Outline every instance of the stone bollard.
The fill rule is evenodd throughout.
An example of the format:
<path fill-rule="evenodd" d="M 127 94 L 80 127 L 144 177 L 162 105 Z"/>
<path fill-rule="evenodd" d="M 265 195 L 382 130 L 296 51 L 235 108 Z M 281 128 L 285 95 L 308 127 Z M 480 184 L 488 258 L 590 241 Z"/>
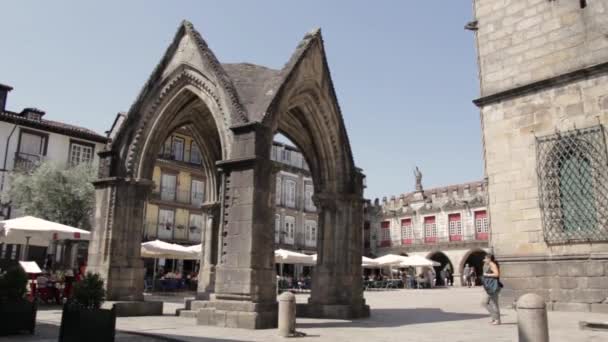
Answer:
<path fill-rule="evenodd" d="M 288 291 L 283 293 L 279 296 L 278 319 L 278 326 L 279 336 L 284 337 L 294 336 L 295 332 L 296 314 L 296 308 L 295 295 Z"/>
<path fill-rule="evenodd" d="M 516 307 L 518 319 L 518 330 L 519 342 L 549 342 L 548 320 L 545 300 L 540 296 L 529 292 L 528 294 L 522 295 L 517 301 Z"/>

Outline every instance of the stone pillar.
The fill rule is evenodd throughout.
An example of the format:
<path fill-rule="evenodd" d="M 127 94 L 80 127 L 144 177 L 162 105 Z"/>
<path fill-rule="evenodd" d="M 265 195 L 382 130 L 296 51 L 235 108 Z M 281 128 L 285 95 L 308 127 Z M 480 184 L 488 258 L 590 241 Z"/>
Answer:
<path fill-rule="evenodd" d="M 349 319 L 369 316 L 369 308 L 365 303 L 363 295 L 362 266 L 362 251 L 363 201 L 361 195 L 351 194 L 336 194 L 318 193 L 314 197 L 319 213 L 319 234 L 317 243 L 318 257 L 317 265 L 313 275 L 312 290 L 308 305 L 303 316 L 343 319 Z"/>
<path fill-rule="evenodd" d="M 254 329 L 271 328 L 277 326 L 277 307 L 275 285 L 273 245 L 274 245 L 272 189 L 272 163 L 270 159 L 270 151 L 272 139 L 272 131 L 260 124 L 249 124 L 231 129 L 235 132 L 232 159 L 216 163 L 222 172 L 221 199 L 221 214 L 219 256 L 216 271 L 215 291 L 206 307 L 199 310 L 197 320 L 201 324 Z"/>
<path fill-rule="evenodd" d="M 215 284 L 215 270 L 217 262 L 217 251 L 220 216 L 220 203 L 210 203 L 203 206 L 205 213 L 205 225 L 201 241 L 202 247 L 199 273 L 198 278 L 198 286 L 196 298 L 200 300 L 210 300 L 210 295 L 214 292 Z"/>
<path fill-rule="evenodd" d="M 96 205 L 92 235 L 89 247 L 89 254 L 87 271 L 100 274 L 105 282 L 108 300 L 131 301 L 143 301 L 144 267 L 140 254 L 142 235 L 142 231 L 144 224 L 144 207 L 149 193 L 152 187 L 152 182 L 147 180 L 143 181 L 127 180 L 120 178 L 106 178 L 95 182 L 96 194 Z"/>

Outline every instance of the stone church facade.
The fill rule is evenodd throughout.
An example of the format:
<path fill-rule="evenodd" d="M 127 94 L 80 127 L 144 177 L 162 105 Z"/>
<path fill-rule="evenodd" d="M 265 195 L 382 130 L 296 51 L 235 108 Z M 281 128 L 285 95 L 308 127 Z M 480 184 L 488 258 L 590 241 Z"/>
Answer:
<path fill-rule="evenodd" d="M 380 256 L 388 254 L 409 255 L 417 255 L 437 261 L 442 265 L 436 267 L 437 273 L 447 267 L 453 272 L 455 285 L 459 285 L 463 282 L 462 274 L 465 264 L 473 266 L 480 275 L 482 264 L 482 260 L 488 250 L 488 242 L 490 231 L 487 209 L 487 197 L 485 180 L 461 184 L 457 184 L 429 189 L 423 189 L 422 184 L 417 184 L 415 191 L 396 196 L 384 197 L 381 202 L 377 199 L 366 206 L 366 224 L 370 225 L 374 249 L 370 256 Z M 443 285 L 444 280 L 439 276 L 435 284 Z"/>
<path fill-rule="evenodd" d="M 490 244 L 501 265 L 501 279 L 505 285 L 502 297 L 509 304 L 523 293 L 534 292 L 544 297 L 550 309 L 608 312 L 608 162 L 606 146 L 606 127 L 608 117 L 608 1 L 560 1 L 538 0 L 502 2 L 487 0 L 474 0 L 474 20 L 466 26 L 475 32 L 478 56 L 481 97 L 473 102 L 480 108 L 485 168 L 488 184 L 489 211 L 492 230 Z"/>

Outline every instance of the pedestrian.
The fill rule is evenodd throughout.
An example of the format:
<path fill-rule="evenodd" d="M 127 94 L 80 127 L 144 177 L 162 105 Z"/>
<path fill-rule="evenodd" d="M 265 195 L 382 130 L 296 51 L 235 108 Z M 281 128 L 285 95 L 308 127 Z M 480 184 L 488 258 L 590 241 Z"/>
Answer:
<path fill-rule="evenodd" d="M 499 302 L 499 294 L 502 287 L 500 280 L 500 273 L 499 266 L 493 254 L 486 254 L 484 259 L 483 274 L 483 286 L 487 295 L 484 300 L 484 304 L 491 316 L 492 321 L 490 322 L 494 325 L 498 325 L 501 324 Z"/>
<path fill-rule="evenodd" d="M 465 266 L 463 270 L 463 274 L 465 282 L 465 285 L 469 287 L 470 289 L 471 285 L 471 270 L 469 266 L 469 264 L 465 264 Z"/>

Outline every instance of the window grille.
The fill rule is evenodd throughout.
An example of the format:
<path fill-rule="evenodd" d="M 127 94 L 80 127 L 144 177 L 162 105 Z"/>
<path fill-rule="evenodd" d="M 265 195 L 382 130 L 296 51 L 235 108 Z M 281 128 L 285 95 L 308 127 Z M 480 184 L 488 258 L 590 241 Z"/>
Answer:
<path fill-rule="evenodd" d="M 602 125 L 562 132 L 542 137 L 536 138 L 537 156 L 537 172 L 539 183 L 539 201 L 545 241 L 550 244 L 559 244 L 575 242 L 602 241 L 608 241 L 608 161 L 604 131 Z"/>

